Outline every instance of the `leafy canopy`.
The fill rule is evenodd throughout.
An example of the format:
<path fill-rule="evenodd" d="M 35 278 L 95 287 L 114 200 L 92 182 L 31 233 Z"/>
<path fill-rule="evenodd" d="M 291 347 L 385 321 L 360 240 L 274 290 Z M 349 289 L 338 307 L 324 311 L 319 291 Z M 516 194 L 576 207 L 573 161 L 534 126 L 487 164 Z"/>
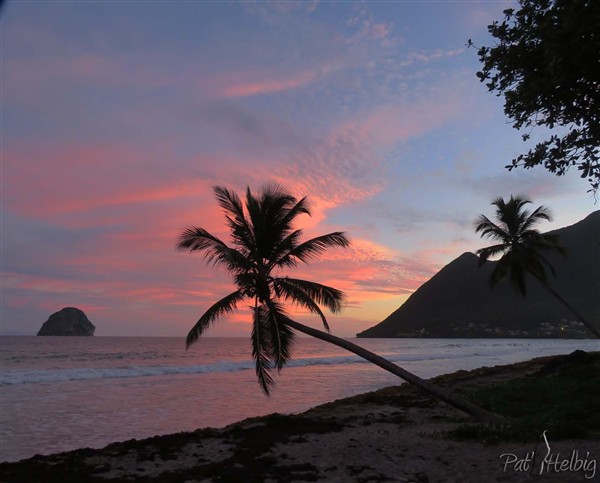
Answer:
<path fill-rule="evenodd" d="M 516 129 L 526 128 L 523 141 L 529 140 L 531 128 L 542 126 L 550 129 L 550 137 L 539 143 L 525 154 L 518 155 L 507 168 L 511 170 L 516 167 L 531 168 L 540 164 L 553 173 L 561 177 L 572 166 L 577 166 L 582 178 L 587 178 L 595 195 L 600 184 L 600 2 L 596 0 L 519 0 L 520 10 L 506 9 L 503 22 L 494 21 L 487 29 L 497 42 L 493 47 L 479 47 L 478 55 L 483 66 L 477 76 L 487 87 L 489 91 L 505 98 L 504 111 Z"/>
<path fill-rule="evenodd" d="M 224 213 L 230 232 L 230 241 L 229 245 L 203 228 L 193 226 L 185 228 L 180 235 L 177 248 L 185 251 L 202 252 L 208 262 L 225 268 L 231 275 L 237 289 L 214 304 L 203 314 L 190 331 L 186 340 L 187 347 L 194 343 L 211 324 L 223 316 L 231 313 L 246 299 L 253 299 L 252 316 L 252 351 L 258 379 L 263 390 L 267 395 L 274 382 L 271 373 L 273 369 L 281 370 L 291 356 L 294 333 L 287 323 L 291 321 L 282 304 L 287 300 L 319 316 L 326 330 L 330 328 L 320 306 L 321 305 L 335 312 L 341 311 L 344 294 L 339 290 L 314 282 L 280 275 L 281 270 L 294 267 L 300 262 L 307 264 L 331 246 L 349 247 L 349 240 L 343 232 L 334 232 L 301 242 L 302 230 L 293 228 L 297 216 L 310 213 L 306 198 L 298 200 L 278 184 L 268 184 L 256 195 L 248 187 L 244 203 L 237 194 L 223 187 L 214 187 L 215 196 Z"/>

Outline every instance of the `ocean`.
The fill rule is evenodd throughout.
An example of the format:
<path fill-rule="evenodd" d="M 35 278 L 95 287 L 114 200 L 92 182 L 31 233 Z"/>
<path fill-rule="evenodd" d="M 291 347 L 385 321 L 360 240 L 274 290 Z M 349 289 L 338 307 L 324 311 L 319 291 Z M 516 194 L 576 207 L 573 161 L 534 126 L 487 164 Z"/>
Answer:
<path fill-rule="evenodd" d="M 102 447 L 112 442 L 192 430 L 203 427 L 222 427 L 242 419 L 276 412 L 295 413 L 329 401 L 401 383 L 400 379 L 345 351 L 322 341 L 306 338 L 297 339 L 293 359 L 276 378 L 277 386 L 270 397 L 263 395 L 257 382 L 251 357 L 250 340 L 243 338 L 204 338 L 186 352 L 183 338 L 121 337 L 6 337 L 0 337 L 0 461 L 13 461 L 39 454 L 47 454 L 85 447 Z M 540 356 L 569 353 L 577 349 L 600 350 L 598 340 L 436 339 L 354 339 L 356 343 L 391 360 L 422 377 L 430 377 L 459 370 L 517 362 Z"/>

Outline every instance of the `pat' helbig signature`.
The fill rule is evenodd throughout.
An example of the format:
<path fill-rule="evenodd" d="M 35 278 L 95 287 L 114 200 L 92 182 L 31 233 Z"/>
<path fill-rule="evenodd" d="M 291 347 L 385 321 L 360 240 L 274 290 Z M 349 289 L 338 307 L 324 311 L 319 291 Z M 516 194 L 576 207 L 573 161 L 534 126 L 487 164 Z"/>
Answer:
<path fill-rule="evenodd" d="M 590 458 L 589 450 L 582 458 L 578 450 L 572 450 L 570 456 L 565 458 L 561 456 L 559 452 L 553 453 L 546 435 L 545 430 L 540 437 L 540 440 L 535 451 L 528 452 L 524 458 L 520 458 L 516 455 L 512 453 L 503 453 L 499 458 L 503 464 L 503 471 L 505 472 L 510 469 L 516 472 L 531 472 L 532 475 L 542 475 L 545 473 L 578 472 L 582 471 L 586 479 L 593 479 L 596 473 L 597 460 Z"/>

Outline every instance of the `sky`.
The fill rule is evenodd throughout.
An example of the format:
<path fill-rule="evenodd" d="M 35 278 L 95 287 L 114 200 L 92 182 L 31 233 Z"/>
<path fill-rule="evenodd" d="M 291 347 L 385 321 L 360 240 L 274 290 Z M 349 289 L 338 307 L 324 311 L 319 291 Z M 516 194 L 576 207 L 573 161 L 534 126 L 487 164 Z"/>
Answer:
<path fill-rule="evenodd" d="M 68 305 L 83 309 L 101 336 L 184 336 L 209 305 L 234 290 L 227 273 L 206 264 L 201 255 L 175 251 L 177 236 L 188 225 L 202 226 L 223 239 L 228 238 L 223 216 L 211 191 L 216 184 L 238 191 L 257 190 L 267 182 L 280 182 L 298 197 L 307 196 L 313 213 L 298 219 L 306 238 L 334 231 L 345 231 L 352 241 L 351 248 L 329 250 L 318 260 L 289 274 L 344 289 L 347 297 L 343 313 L 328 316 L 333 333 L 347 338 L 382 321 L 438 270 L 463 253 L 486 245 L 473 231 L 473 221 L 481 212 L 492 216 L 491 200 L 518 194 L 551 208 L 555 220 L 541 227 L 544 231 L 573 224 L 598 208 L 575 171 L 558 178 L 541 169 L 507 171 L 504 166 L 545 134 L 534 130 L 528 145 L 503 115 L 503 99 L 492 94 L 475 78 L 479 65 L 476 49 L 465 47 L 469 38 L 476 46 L 493 44 L 486 27 L 514 2 L 496 1 L 308 1 L 304 2 L 162 1 L 11 1 L 1 10 L 1 214 L 1 334 L 35 334 L 49 315 Z M 238 313 L 215 324 L 206 336 L 250 336 L 250 310 L 242 305 Z M 296 319 L 318 328 L 319 320 L 295 309 Z"/>

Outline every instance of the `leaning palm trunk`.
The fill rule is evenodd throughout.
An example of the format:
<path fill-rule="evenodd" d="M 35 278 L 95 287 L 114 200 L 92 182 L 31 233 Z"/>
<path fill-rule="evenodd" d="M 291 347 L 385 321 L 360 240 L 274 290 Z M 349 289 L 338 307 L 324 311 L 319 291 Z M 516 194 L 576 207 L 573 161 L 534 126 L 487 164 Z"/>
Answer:
<path fill-rule="evenodd" d="M 547 290 L 569 310 L 582 324 L 598 338 L 600 338 L 600 331 L 593 326 L 572 306 L 558 293 L 544 280 L 534 274 L 534 276 L 546 290 Z"/>
<path fill-rule="evenodd" d="M 410 383 L 425 392 L 445 402 L 451 406 L 462 411 L 483 422 L 494 424 L 503 424 L 507 422 L 504 418 L 456 396 L 440 387 L 409 372 L 397 365 L 349 341 L 330 334 L 301 324 L 295 321 L 288 319 L 285 324 L 298 331 L 338 346 L 355 354 Z"/>

